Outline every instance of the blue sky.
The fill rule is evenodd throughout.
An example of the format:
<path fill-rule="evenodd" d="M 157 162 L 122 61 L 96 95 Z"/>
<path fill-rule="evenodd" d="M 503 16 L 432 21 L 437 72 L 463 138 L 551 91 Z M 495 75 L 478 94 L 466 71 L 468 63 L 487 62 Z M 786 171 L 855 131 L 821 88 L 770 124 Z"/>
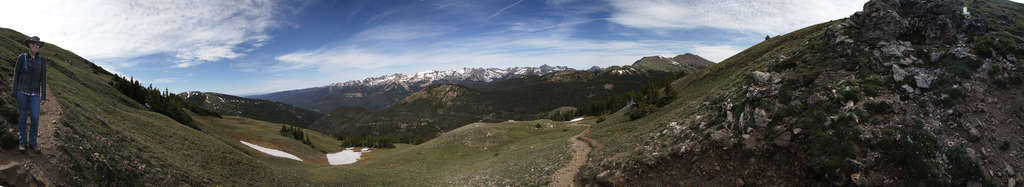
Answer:
<path fill-rule="evenodd" d="M 393 73 L 411 73 L 467 67 L 499 67 L 553 65 L 581 68 L 629 64 L 643 56 L 694 53 L 717 62 L 763 40 L 764 36 L 782 34 L 817 23 L 845 17 L 861 9 L 865 0 L 487 0 L 396 0 L 302 1 L 280 0 L 216 1 L 109 1 L 105 0 L 61 1 L 34 1 L 8 2 L 0 10 L 0 26 L 14 29 L 71 50 L 109 70 L 176 92 L 196 90 L 236 94 L 249 94 L 311 87 Z"/>

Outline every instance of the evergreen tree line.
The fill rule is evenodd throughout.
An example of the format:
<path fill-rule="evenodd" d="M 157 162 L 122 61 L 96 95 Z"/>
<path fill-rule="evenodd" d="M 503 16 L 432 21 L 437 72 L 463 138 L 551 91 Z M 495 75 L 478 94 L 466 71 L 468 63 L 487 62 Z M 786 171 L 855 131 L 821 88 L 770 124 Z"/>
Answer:
<path fill-rule="evenodd" d="M 282 125 L 282 127 L 279 131 L 281 135 L 286 137 L 290 137 L 296 140 L 302 141 L 304 144 L 308 145 L 312 145 L 310 140 L 308 136 L 305 136 L 304 131 L 302 128 L 290 126 L 291 125 Z"/>
<path fill-rule="evenodd" d="M 598 116 L 613 113 L 631 103 L 636 104 L 635 109 L 629 112 L 631 119 L 637 119 L 642 117 L 660 107 L 671 103 L 675 98 L 677 94 L 671 85 L 674 81 L 686 75 L 685 71 L 649 81 L 646 86 L 640 89 L 632 90 L 626 93 L 615 96 L 606 100 L 596 100 L 584 105 L 580 107 L 579 115 L 585 115 Z"/>
<path fill-rule="evenodd" d="M 128 79 L 118 76 L 114 76 L 109 84 L 125 95 L 137 102 L 144 105 L 152 111 L 162 114 L 171 118 L 180 123 L 195 129 L 200 130 L 195 122 L 184 110 L 189 110 L 200 115 L 222 117 L 217 113 L 186 101 L 182 98 L 167 91 L 167 89 L 161 91 L 157 88 L 153 88 L 151 83 L 148 87 L 143 87 L 138 80 Z"/>

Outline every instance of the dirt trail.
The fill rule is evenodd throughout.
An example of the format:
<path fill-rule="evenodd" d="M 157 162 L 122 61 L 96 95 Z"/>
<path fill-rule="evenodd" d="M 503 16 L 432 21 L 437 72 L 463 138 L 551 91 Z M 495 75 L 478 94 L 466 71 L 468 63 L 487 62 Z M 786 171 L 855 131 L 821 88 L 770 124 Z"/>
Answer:
<path fill-rule="evenodd" d="M 560 187 L 565 186 L 575 186 L 574 179 L 582 165 L 588 160 L 588 156 L 592 149 L 582 138 L 584 136 L 590 131 L 590 125 L 587 125 L 587 129 L 579 134 L 572 137 L 568 140 L 572 143 L 573 155 L 573 159 L 568 165 L 557 171 L 553 177 L 554 182 L 552 186 Z"/>
<path fill-rule="evenodd" d="M 15 149 L 9 150 L 0 150 L 0 185 L 27 186 L 60 186 L 67 185 L 61 182 L 64 177 L 59 172 L 59 168 L 57 164 L 58 148 L 58 143 L 54 137 L 54 133 L 62 118 L 63 110 L 56 97 L 52 95 L 53 91 L 50 89 L 46 96 L 48 101 L 40 106 L 40 116 L 37 143 L 39 146 L 42 154 L 29 153 L 23 154 Z M 15 130 L 17 124 L 13 124 Z"/>

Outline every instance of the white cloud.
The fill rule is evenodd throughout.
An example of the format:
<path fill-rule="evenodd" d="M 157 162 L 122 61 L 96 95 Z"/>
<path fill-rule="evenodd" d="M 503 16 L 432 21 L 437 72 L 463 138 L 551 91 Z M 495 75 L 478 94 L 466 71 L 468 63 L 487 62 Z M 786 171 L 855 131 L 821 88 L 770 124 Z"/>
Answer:
<path fill-rule="evenodd" d="M 722 45 L 720 46 L 700 46 L 693 48 L 693 54 L 696 54 L 716 63 L 720 62 L 727 58 L 732 56 L 744 50 L 734 46 Z"/>
<path fill-rule="evenodd" d="M 14 29 L 31 36 L 38 35 L 45 41 L 57 44 L 94 61 L 102 61 L 108 59 L 127 59 L 156 54 L 165 54 L 175 57 L 175 67 L 188 67 L 207 62 L 241 57 L 249 49 L 261 46 L 271 37 L 265 33 L 275 25 L 275 9 L 280 5 L 269 0 L 237 1 L 219 1 L 197 0 L 169 1 L 91 0 L 73 1 L 35 0 L 6 2 L 0 9 L 0 25 Z"/>
<path fill-rule="evenodd" d="M 868 0 L 759 0 L 755 1 L 741 0 L 608 0 L 613 9 L 610 21 L 630 27 L 645 29 L 665 29 L 670 30 L 691 29 L 705 27 L 750 32 L 764 33 L 773 35 L 787 33 L 800 28 L 835 19 L 846 17 L 862 9 L 863 5 Z"/>

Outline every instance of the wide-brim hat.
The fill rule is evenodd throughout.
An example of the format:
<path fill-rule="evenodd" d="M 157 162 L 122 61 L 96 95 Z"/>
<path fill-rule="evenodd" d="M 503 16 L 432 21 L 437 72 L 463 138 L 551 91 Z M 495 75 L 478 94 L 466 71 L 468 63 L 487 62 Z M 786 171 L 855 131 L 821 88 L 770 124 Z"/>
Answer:
<path fill-rule="evenodd" d="M 23 43 L 27 48 L 31 43 L 37 43 L 41 49 L 45 44 L 45 42 L 42 42 L 39 37 L 35 36 L 33 36 L 29 38 L 24 40 Z"/>

